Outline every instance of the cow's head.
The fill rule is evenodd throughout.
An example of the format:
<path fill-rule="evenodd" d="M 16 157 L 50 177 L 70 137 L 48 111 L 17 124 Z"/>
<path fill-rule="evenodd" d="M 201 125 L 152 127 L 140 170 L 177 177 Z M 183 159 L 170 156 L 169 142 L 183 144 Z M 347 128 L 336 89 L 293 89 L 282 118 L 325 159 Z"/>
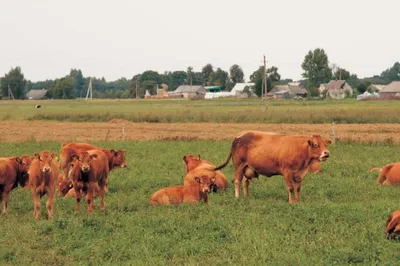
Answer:
<path fill-rule="evenodd" d="M 197 157 L 192 155 L 185 155 L 183 158 L 184 163 L 186 168 L 186 173 L 187 173 L 192 170 L 199 166 L 201 163 L 200 155 L 199 153 Z"/>
<path fill-rule="evenodd" d="M 119 167 L 124 168 L 127 166 L 126 163 L 126 151 L 124 150 L 111 150 L 111 152 L 113 155 L 113 163 L 112 167 L 114 168 L 118 168 Z"/>
<path fill-rule="evenodd" d="M 330 154 L 329 149 L 328 151 L 326 147 L 332 143 L 332 141 L 330 140 L 325 140 L 319 135 L 314 135 L 308 140 L 309 150 L 309 154 L 311 157 L 313 159 L 321 161 L 326 161 Z"/>
<path fill-rule="evenodd" d="M 51 164 L 52 160 L 56 160 L 57 158 L 57 154 L 53 153 L 52 153 L 49 151 L 42 151 L 39 153 L 35 153 L 34 156 L 39 162 L 40 167 L 39 165 L 40 170 L 44 173 L 48 173 L 51 172 Z M 56 174 L 58 174 L 57 172 Z"/>
<path fill-rule="evenodd" d="M 60 196 L 65 196 L 68 192 L 73 186 L 73 184 L 71 180 L 65 179 L 60 182 L 59 183 L 59 188 Z"/>
<path fill-rule="evenodd" d="M 73 162 L 73 167 L 76 168 L 80 169 L 83 173 L 87 173 L 90 171 L 91 163 L 92 160 L 96 160 L 98 156 L 96 155 L 98 154 L 89 154 L 88 152 L 84 151 L 77 154 L 75 154 L 72 156 Z"/>
<path fill-rule="evenodd" d="M 209 178 L 208 176 L 204 175 L 200 176 L 202 177 L 195 177 L 194 180 L 198 183 L 200 187 L 200 191 L 203 193 L 209 193 L 210 191 L 210 187 L 212 187 L 215 181 L 215 177 Z"/>
<path fill-rule="evenodd" d="M 32 161 L 32 159 L 31 157 L 27 155 L 24 155 L 20 157 L 16 157 L 16 160 L 18 164 L 19 175 L 18 179 L 18 183 L 23 187 L 25 187 L 29 177 L 28 171 Z"/>

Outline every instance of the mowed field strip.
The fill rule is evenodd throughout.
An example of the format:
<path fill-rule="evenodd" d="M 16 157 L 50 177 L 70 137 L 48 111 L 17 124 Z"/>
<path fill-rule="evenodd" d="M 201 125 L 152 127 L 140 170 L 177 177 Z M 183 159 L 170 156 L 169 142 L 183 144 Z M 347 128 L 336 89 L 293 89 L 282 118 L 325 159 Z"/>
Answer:
<path fill-rule="evenodd" d="M 332 124 L 274 124 L 252 123 L 134 123 L 118 119 L 114 119 L 109 122 L 65 122 L 43 121 L 4 121 L 0 122 L 0 142 L 41 141 L 74 141 L 78 142 L 93 141 L 110 141 L 123 140 L 124 136 L 126 140 L 232 140 L 239 132 L 247 130 L 256 130 L 286 134 L 310 135 L 315 134 L 319 134 L 326 138 L 332 138 Z M 335 124 L 334 126 L 337 139 L 341 141 L 368 143 L 382 142 L 393 143 L 400 143 L 400 124 Z"/>

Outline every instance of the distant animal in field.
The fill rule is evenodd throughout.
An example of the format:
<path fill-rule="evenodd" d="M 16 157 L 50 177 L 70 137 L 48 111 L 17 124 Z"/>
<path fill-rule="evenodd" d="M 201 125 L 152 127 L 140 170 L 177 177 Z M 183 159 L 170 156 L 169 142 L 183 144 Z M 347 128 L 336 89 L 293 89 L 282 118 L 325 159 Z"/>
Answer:
<path fill-rule="evenodd" d="M 37 108 L 41 108 L 41 105 L 34 105 L 34 108 L 39 109 Z"/>
<path fill-rule="evenodd" d="M 220 189 L 225 190 L 228 186 L 229 183 L 226 177 L 220 170 L 214 171 L 215 166 L 208 161 L 200 159 L 200 154 L 197 156 L 189 155 L 185 155 L 183 158 L 186 170 L 186 175 L 184 180 L 184 184 L 191 183 L 195 182 L 194 178 L 197 176 L 207 175 L 210 178 L 216 179 L 212 185 L 211 191 L 215 192 Z"/>
<path fill-rule="evenodd" d="M 178 205 L 183 203 L 187 203 L 194 204 L 203 201 L 207 204 L 209 202 L 208 198 L 208 194 L 210 191 L 210 187 L 214 181 L 214 178 L 210 178 L 205 175 L 203 176 L 193 178 L 196 182 L 187 184 L 183 186 L 176 186 L 164 188 L 161 189 L 152 194 L 149 201 L 149 205 L 168 205 L 173 204 Z"/>
<path fill-rule="evenodd" d="M 378 171 L 379 171 L 379 175 L 377 180 L 377 184 L 392 185 L 396 184 L 396 185 L 400 184 L 400 161 L 396 163 L 389 164 L 381 168 L 373 168 L 369 170 L 369 172 Z"/>
<path fill-rule="evenodd" d="M 400 234 L 400 208 L 389 215 L 387 219 L 386 224 L 385 234 L 386 238 L 394 238 L 399 236 Z"/>
<path fill-rule="evenodd" d="M 214 169 L 219 170 L 225 167 L 229 162 L 231 158 L 235 169 L 234 181 L 235 183 L 235 194 L 236 198 L 240 198 L 240 186 L 244 176 L 245 180 L 244 185 L 244 192 L 245 196 L 249 196 L 249 185 L 252 179 L 260 175 L 270 176 L 277 175 L 282 175 L 286 184 L 289 196 L 289 203 L 300 202 L 300 196 L 301 186 L 304 176 L 308 173 L 309 165 L 315 161 L 326 161 L 331 153 L 325 148 L 333 142 L 330 140 L 325 140 L 319 135 L 314 135 L 310 137 L 289 135 L 284 135 L 272 133 L 255 131 L 247 131 L 236 136 L 231 146 L 231 150 L 224 163 Z M 295 192 L 295 198 L 292 196 Z"/>

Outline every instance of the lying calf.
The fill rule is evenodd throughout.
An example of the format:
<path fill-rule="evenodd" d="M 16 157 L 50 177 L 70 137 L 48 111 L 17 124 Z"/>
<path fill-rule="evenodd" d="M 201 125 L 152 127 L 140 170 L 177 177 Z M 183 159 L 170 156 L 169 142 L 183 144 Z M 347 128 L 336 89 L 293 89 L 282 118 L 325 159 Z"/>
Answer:
<path fill-rule="evenodd" d="M 176 186 L 164 188 L 157 191 L 150 197 L 149 205 L 165 205 L 174 204 L 178 205 L 182 203 L 189 203 L 193 204 L 202 201 L 208 204 L 208 194 L 210 191 L 210 187 L 213 183 L 215 179 L 213 178 L 210 179 L 208 176 L 203 175 L 203 176 L 194 178 L 195 182 L 193 183 L 182 186 Z"/>
<path fill-rule="evenodd" d="M 394 238 L 399 235 L 400 231 L 400 209 L 399 209 L 390 214 L 386 222 L 386 227 L 385 232 L 386 238 Z"/>

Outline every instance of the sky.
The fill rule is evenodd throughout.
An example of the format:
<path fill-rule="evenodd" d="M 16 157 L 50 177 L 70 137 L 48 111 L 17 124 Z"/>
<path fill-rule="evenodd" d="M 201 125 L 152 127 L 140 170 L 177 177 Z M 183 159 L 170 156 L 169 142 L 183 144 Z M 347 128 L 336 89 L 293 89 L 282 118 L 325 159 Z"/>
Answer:
<path fill-rule="evenodd" d="M 97 0 L 17 0 L 9 1 L 1 0 L 0 5 L 0 77 L 13 67 L 20 66 L 26 78 L 32 81 L 60 78 L 68 74 L 71 68 L 81 69 L 84 76 L 103 77 L 109 81 L 124 77 L 128 79 L 147 70 L 163 73 L 167 71 L 185 71 L 190 65 L 197 73 L 208 63 L 227 71 L 235 63 L 243 69 L 247 82 L 250 75 L 262 65 L 263 55 L 267 57 L 267 67 L 275 65 L 283 78 L 300 79 L 302 73 L 301 64 L 308 51 L 322 47 L 328 55 L 329 63 L 348 70 L 360 77 L 369 77 L 380 73 L 400 60 L 400 39 L 399 0 L 338 0 L 334 1 L 322 0 L 200 0 L 115 0 L 111 1 Z"/>

